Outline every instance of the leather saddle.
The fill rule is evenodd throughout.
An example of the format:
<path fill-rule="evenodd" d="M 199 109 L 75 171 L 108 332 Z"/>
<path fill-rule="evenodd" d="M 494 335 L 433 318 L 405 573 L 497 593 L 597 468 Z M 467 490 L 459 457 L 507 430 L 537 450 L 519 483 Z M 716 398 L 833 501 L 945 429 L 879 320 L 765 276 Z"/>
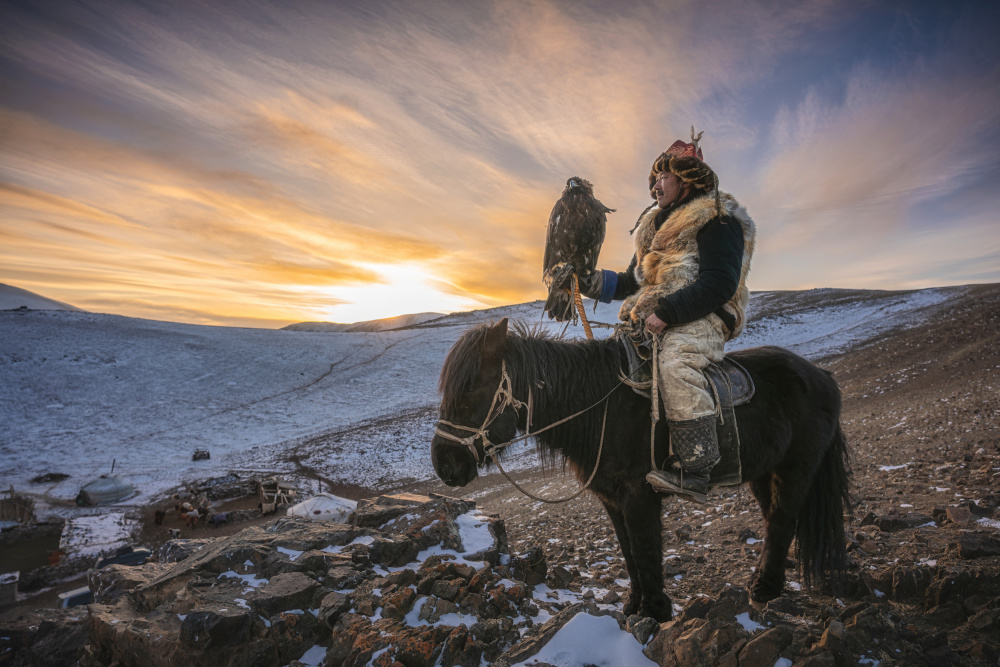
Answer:
<path fill-rule="evenodd" d="M 747 403 L 752 399 L 755 391 L 753 379 L 745 368 L 727 355 L 720 363 L 710 363 L 703 372 L 710 383 L 717 410 L 717 430 L 721 460 L 712 470 L 710 482 L 714 485 L 733 485 L 742 483 L 739 436 L 734 408 Z M 624 350 L 628 369 L 622 369 L 621 376 L 624 382 L 640 395 L 651 401 L 652 367 L 651 352 L 642 341 L 636 341 L 628 336 L 620 336 L 619 341 Z"/>

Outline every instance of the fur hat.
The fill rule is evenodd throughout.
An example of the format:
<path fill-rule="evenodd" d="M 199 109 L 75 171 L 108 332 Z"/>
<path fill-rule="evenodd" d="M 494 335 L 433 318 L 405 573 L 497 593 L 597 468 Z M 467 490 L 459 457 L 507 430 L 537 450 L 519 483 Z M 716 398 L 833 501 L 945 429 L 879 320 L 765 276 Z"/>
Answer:
<path fill-rule="evenodd" d="M 666 172 L 673 173 L 686 183 L 690 183 L 698 190 L 709 191 L 715 188 L 717 183 L 717 178 L 714 172 L 704 161 L 703 153 L 700 147 L 699 142 L 703 132 L 696 134 L 692 126 L 692 143 L 687 143 L 681 140 L 676 141 L 654 161 L 649 177 L 649 188 L 652 199 L 656 199 L 653 189 L 658 174 Z"/>

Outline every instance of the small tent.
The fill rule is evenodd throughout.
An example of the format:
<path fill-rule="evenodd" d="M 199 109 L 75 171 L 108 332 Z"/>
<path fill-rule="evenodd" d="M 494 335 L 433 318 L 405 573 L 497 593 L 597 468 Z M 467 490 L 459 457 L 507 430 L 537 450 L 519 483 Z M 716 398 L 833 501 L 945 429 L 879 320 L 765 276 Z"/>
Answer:
<path fill-rule="evenodd" d="M 340 523 L 346 522 L 347 518 L 357 507 L 357 502 L 329 494 L 324 493 L 312 497 L 291 507 L 287 511 L 287 516 L 299 516 L 313 520 L 330 521 Z"/>
<path fill-rule="evenodd" d="M 83 486 L 76 500 L 78 505 L 88 505 L 88 506 L 109 504 L 130 497 L 134 492 L 134 486 L 127 480 L 117 476 L 103 476 Z"/>

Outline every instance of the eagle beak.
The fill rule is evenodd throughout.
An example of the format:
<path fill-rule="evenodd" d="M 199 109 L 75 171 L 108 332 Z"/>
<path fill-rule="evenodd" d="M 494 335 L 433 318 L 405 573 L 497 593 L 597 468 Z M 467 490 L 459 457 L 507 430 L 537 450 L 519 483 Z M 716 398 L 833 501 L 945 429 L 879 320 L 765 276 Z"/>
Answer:
<path fill-rule="evenodd" d="M 577 185 L 576 181 L 571 179 L 569 182 L 569 184 L 570 188 L 577 187 Z"/>

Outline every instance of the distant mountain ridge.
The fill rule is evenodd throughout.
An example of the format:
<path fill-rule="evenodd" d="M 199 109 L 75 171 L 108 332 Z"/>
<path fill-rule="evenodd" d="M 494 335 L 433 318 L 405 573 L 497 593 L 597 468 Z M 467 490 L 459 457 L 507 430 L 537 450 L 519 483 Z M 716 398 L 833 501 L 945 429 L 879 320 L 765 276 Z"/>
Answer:
<path fill-rule="evenodd" d="M 307 322 L 295 323 L 281 328 L 284 330 L 320 332 L 370 332 L 387 331 L 421 324 L 435 320 L 445 316 L 441 313 L 423 312 L 424 313 L 409 314 L 375 320 L 352 323 L 314 322 Z"/>
<path fill-rule="evenodd" d="M 9 285 L 0 283 L 0 310 L 13 310 L 24 308 L 31 310 L 59 310 L 79 312 L 87 312 L 82 309 L 63 302 L 48 298 L 26 290 Z"/>

